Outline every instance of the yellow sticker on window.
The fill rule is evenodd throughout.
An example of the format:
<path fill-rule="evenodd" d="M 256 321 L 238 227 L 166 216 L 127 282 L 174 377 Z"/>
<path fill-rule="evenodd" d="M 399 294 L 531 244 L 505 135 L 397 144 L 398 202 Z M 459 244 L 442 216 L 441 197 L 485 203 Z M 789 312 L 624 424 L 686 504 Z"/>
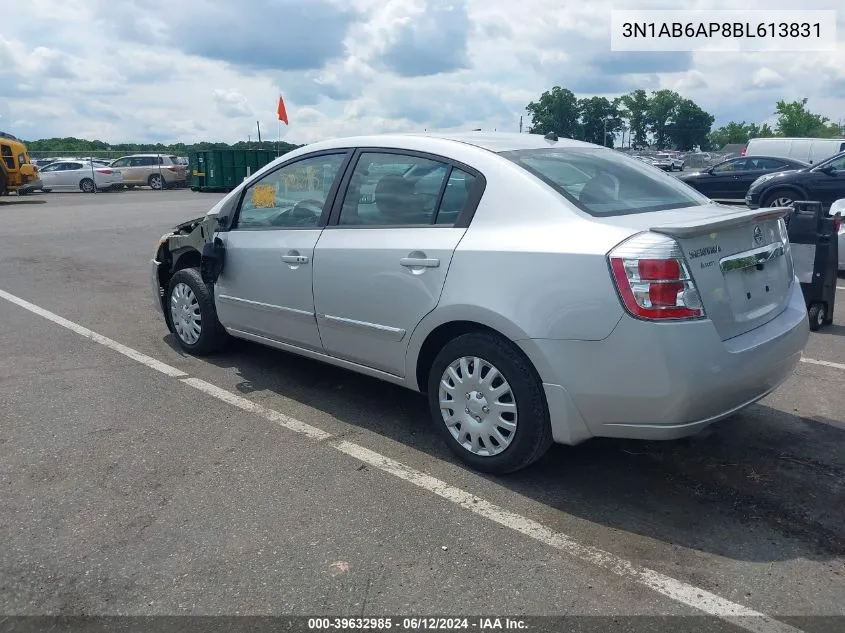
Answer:
<path fill-rule="evenodd" d="M 274 208 L 276 205 L 276 189 L 275 185 L 266 185 L 258 185 L 253 188 L 251 198 L 252 208 Z"/>

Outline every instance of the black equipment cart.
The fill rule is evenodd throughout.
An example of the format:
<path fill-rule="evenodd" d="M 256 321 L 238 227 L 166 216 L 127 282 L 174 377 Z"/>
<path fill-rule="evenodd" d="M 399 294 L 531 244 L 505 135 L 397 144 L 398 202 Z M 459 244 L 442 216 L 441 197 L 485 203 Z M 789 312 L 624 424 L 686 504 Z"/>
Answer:
<path fill-rule="evenodd" d="M 815 331 L 824 325 L 829 325 L 833 322 L 838 266 L 838 246 L 837 225 L 840 219 L 828 216 L 824 211 L 820 202 L 812 201 L 795 201 L 793 205 L 793 211 L 786 218 L 789 239 L 794 262 L 795 272 L 799 280 L 807 307 L 811 331 Z"/>

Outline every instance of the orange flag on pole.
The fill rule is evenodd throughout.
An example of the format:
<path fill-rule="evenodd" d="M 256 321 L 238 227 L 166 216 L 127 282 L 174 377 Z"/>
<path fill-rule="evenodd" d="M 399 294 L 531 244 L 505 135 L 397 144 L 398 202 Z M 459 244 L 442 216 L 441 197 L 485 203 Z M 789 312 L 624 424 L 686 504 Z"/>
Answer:
<path fill-rule="evenodd" d="M 282 121 L 287 125 L 289 125 L 287 112 L 285 106 L 284 101 L 281 95 L 280 95 L 278 103 L 277 111 L 279 120 Z"/>

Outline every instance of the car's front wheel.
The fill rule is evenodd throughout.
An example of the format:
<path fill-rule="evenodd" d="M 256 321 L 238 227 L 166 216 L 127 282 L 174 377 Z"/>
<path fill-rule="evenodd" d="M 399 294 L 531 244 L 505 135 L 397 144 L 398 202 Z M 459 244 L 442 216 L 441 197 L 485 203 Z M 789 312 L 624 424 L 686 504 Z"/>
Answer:
<path fill-rule="evenodd" d="M 778 189 L 767 194 L 761 206 L 766 207 L 791 207 L 795 201 L 800 201 L 804 200 L 804 196 L 797 191 L 790 189 Z"/>
<path fill-rule="evenodd" d="M 433 422 L 455 455 L 474 469 L 485 472 L 503 474 L 522 469 L 539 459 L 553 443 L 549 415 L 540 380 L 530 362 L 514 344 L 501 337 L 486 333 L 469 333 L 456 338 L 445 345 L 434 360 L 428 379 L 428 397 Z"/>
<path fill-rule="evenodd" d="M 194 355 L 207 355 L 219 350 L 226 343 L 227 336 L 223 327 L 218 321 L 211 288 L 202 279 L 199 271 L 193 267 L 175 272 L 168 285 L 166 309 L 169 326 L 182 348 Z"/>

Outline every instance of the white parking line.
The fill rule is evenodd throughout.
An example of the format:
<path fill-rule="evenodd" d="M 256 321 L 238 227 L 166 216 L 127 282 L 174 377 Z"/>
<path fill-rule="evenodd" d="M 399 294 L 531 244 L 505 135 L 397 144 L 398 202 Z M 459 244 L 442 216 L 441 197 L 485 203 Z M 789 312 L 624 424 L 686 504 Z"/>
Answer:
<path fill-rule="evenodd" d="M 845 364 L 842 364 L 833 362 L 802 357 L 801 362 L 835 368 L 838 369 L 845 370 Z"/>
<path fill-rule="evenodd" d="M 0 297 L 31 312 L 120 353 L 148 367 L 171 377 L 182 377 L 188 375 L 180 370 L 130 348 L 104 336 L 98 334 L 84 327 L 0 289 Z"/>
<path fill-rule="evenodd" d="M 323 441 L 337 450 L 377 469 L 439 496 L 465 509 L 578 559 L 649 588 L 668 598 L 756 633 L 803 633 L 801 630 L 766 615 L 702 589 L 592 546 L 580 543 L 568 535 L 553 530 L 534 520 L 509 511 L 461 489 L 357 444 L 334 437 L 329 433 L 225 390 L 205 381 L 191 377 L 177 369 L 125 346 L 0 289 L 0 297 L 48 320 L 129 357 L 148 367 L 172 377 L 181 378 L 180 382 L 228 404 L 253 413 L 286 429 Z"/>

